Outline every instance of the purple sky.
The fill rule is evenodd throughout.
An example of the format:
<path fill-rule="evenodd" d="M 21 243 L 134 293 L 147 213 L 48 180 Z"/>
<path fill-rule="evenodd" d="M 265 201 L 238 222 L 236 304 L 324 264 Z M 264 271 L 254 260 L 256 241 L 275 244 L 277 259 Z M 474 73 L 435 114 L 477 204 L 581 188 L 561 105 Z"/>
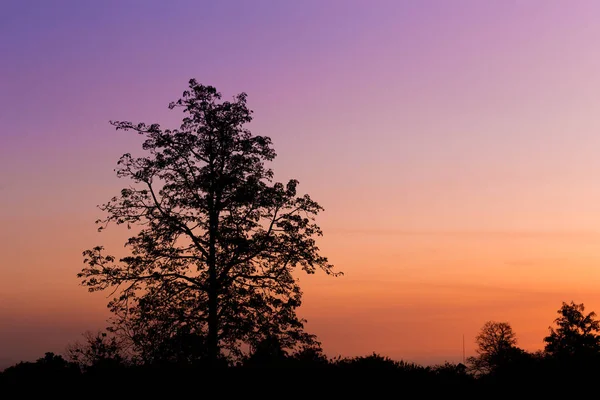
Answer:
<path fill-rule="evenodd" d="M 59 352 L 83 331 L 104 326 L 104 296 L 87 294 L 74 277 L 82 266 L 81 251 L 100 243 L 121 251 L 125 234 L 116 229 L 97 235 L 93 222 L 99 215 L 95 206 L 115 195 L 123 184 L 115 178 L 112 171 L 120 154 L 138 149 L 140 137 L 112 130 L 109 119 L 178 124 L 179 115 L 167 109 L 167 103 L 178 98 L 190 78 L 215 86 L 227 98 L 244 90 L 255 115 L 251 131 L 272 137 L 278 156 L 274 166 L 277 179 L 298 178 L 303 189 L 324 205 L 322 250 L 347 276 L 336 280 L 318 276 L 306 280 L 304 313 L 330 355 L 357 355 L 375 351 L 420 362 L 458 361 L 463 332 L 469 344 L 488 318 L 511 321 L 525 349 L 537 349 L 562 300 L 585 302 L 591 310 L 600 307 L 597 245 L 600 229 L 600 56 L 596 45 L 600 43 L 599 2 L 534 0 L 366 1 L 59 1 L 3 0 L 0 7 L 0 360 L 34 359 L 47 351 Z"/>

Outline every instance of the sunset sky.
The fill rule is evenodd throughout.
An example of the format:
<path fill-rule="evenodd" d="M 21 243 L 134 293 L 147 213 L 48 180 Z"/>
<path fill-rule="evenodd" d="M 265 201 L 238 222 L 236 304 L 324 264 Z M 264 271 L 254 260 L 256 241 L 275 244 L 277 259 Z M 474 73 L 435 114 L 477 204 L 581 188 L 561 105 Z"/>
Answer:
<path fill-rule="evenodd" d="M 75 277 L 83 266 L 81 252 L 100 243 L 119 256 L 128 232 L 115 226 L 99 234 L 93 221 L 103 215 L 96 207 L 118 193 L 124 184 L 112 172 L 121 153 L 139 150 L 141 138 L 130 132 L 115 132 L 108 120 L 157 122 L 166 127 L 178 127 L 181 115 L 166 106 L 180 96 L 190 78 L 215 87 L 227 98 L 244 91 L 256 117 L 249 127 L 253 133 L 271 137 L 278 156 L 273 166 L 277 180 L 299 179 L 300 188 L 322 204 L 320 249 L 346 275 L 338 278 L 300 275 L 305 299 L 300 311 L 330 357 L 376 353 L 425 364 L 462 361 L 462 339 L 464 334 L 467 356 L 474 354 L 474 336 L 487 320 L 510 322 L 525 350 L 538 350 L 563 300 L 586 304 L 586 310 L 600 310 L 600 1 L 450 0 L 154 1 L 4 0 L 0 2 L 0 367 L 41 357 L 46 351 L 61 352 L 84 332 L 105 327 L 107 293 L 88 294 Z"/>

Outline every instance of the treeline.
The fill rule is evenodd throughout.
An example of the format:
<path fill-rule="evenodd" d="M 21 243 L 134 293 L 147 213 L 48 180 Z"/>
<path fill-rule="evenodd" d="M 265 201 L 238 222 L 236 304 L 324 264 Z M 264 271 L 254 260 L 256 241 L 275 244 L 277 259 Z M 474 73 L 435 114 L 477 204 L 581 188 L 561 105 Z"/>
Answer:
<path fill-rule="evenodd" d="M 458 393 L 493 386 L 499 390 L 526 384 L 550 387 L 570 384 L 597 372 L 600 359 L 599 326 L 593 313 L 585 315 L 583 304 L 563 304 L 543 351 L 532 354 L 517 347 L 516 336 L 507 322 L 486 322 L 477 338 L 478 352 L 465 363 L 424 366 L 394 360 L 379 354 L 349 358 L 326 358 L 316 337 L 304 330 L 305 321 L 296 314 L 303 300 L 297 272 L 312 274 L 319 272 L 335 277 L 342 274 L 321 252 L 316 241 L 323 233 L 316 220 L 323 207 L 308 194 L 300 192 L 298 181 L 277 182 L 271 164 L 276 156 L 270 137 L 252 134 L 247 128 L 253 117 L 244 92 L 225 102 L 215 87 L 203 85 L 192 79 L 180 98 L 168 107 L 183 112 L 179 128 L 164 128 L 156 123 L 110 122 L 117 130 L 133 132 L 142 139 L 140 158 L 126 152 L 117 163 L 116 176 L 127 181 L 121 192 L 99 207 L 105 215 L 96 221 L 100 232 L 110 225 L 135 229 L 125 244 L 127 255 L 119 260 L 100 244 L 83 252 L 84 266 L 77 278 L 90 292 L 107 291 L 112 318 L 106 332 L 86 335 L 84 342 L 71 344 L 63 355 L 49 353 L 35 362 L 23 362 L 6 369 L 0 376 L 2 385 L 18 384 L 21 388 L 38 387 L 37 382 L 48 379 L 59 388 L 74 382 L 90 384 L 83 395 L 129 383 L 150 389 L 170 376 L 194 394 L 228 394 L 237 389 L 294 398 L 291 390 L 324 387 L 349 390 L 353 398 L 355 388 L 394 388 L 396 394 L 421 398 L 434 387 L 455 388 Z M 252 384 L 238 385 L 238 380 L 222 381 L 223 374 L 237 374 L 258 376 Z M 291 370 L 313 375 L 306 380 Z M 217 379 L 205 371 L 220 371 Z"/>
<path fill-rule="evenodd" d="M 289 378 L 312 371 L 323 385 L 336 385 L 329 378 L 334 377 L 357 387 L 365 387 L 375 380 L 380 388 L 397 384 L 429 390 L 435 388 L 463 390 L 489 390 L 490 386 L 501 390 L 526 386 L 535 388 L 566 387 L 597 377 L 600 370 L 600 324 L 594 311 L 586 314 L 584 304 L 563 303 L 548 336 L 544 338 L 545 349 L 537 352 L 527 352 L 517 346 L 517 337 L 509 323 L 490 321 L 485 323 L 476 338 L 477 355 L 467 359 L 467 365 L 450 363 L 432 366 L 425 366 L 393 359 L 376 353 L 367 356 L 327 358 L 317 341 L 310 346 L 302 345 L 293 351 L 285 350 L 276 337 L 265 339 L 235 363 L 228 362 L 224 356 L 220 365 L 216 367 L 202 347 L 203 339 L 192 334 L 174 338 L 169 345 L 163 343 L 156 346 L 152 357 L 129 354 L 125 342 L 110 333 L 86 334 L 84 342 L 69 345 L 63 355 L 49 353 L 35 362 L 21 362 L 0 373 L 0 384 L 30 384 L 49 379 L 56 384 L 89 383 L 105 382 L 109 384 L 141 382 L 185 376 L 208 377 L 197 372 L 216 371 L 228 373 L 259 371 L 296 371 Z M 354 373 L 359 371 L 364 380 L 353 381 Z M 311 385 L 314 381 L 303 384 Z"/>

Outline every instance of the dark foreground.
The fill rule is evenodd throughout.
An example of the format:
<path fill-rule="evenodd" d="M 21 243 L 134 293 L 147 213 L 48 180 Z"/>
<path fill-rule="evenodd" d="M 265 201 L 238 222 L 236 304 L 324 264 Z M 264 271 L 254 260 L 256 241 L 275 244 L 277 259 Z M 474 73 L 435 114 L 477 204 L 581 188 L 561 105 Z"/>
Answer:
<path fill-rule="evenodd" d="M 596 382 L 600 382 L 600 369 L 597 363 L 565 361 L 543 358 L 502 366 L 484 374 L 477 374 L 462 364 L 447 364 L 431 367 L 425 367 L 410 363 L 398 362 L 377 355 L 335 360 L 280 360 L 276 362 L 255 362 L 233 367 L 209 368 L 197 365 L 158 365 L 150 366 L 113 364 L 109 361 L 86 367 L 65 360 L 61 357 L 49 353 L 34 363 L 20 363 L 0 373 L 0 398 L 17 398 L 33 392 L 78 394 L 85 397 L 123 397 L 124 390 L 164 397 L 166 393 L 194 393 L 193 397 L 220 397 L 224 398 L 259 395 L 268 398 L 289 398 L 334 396 L 380 398 L 428 398 L 442 396 L 449 398 L 461 397 L 494 398 L 505 395 L 514 398 L 531 398 L 572 396 L 584 392 L 597 393 Z"/>

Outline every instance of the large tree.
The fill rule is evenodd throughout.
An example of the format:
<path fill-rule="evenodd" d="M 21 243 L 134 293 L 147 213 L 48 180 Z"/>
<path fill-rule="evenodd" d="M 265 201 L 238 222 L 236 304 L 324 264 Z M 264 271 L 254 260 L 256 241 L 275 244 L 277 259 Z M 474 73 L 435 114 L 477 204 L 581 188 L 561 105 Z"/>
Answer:
<path fill-rule="evenodd" d="M 138 232 L 125 243 L 131 254 L 119 260 L 105 253 L 102 245 L 84 252 L 86 267 L 77 275 L 91 292 L 114 288 L 117 294 L 108 305 L 115 315 L 114 328 L 127 330 L 140 348 L 155 347 L 158 337 L 167 341 L 183 333 L 201 338 L 206 358 L 214 362 L 223 355 L 240 356 L 242 348 L 255 346 L 266 337 L 277 336 L 284 347 L 308 341 L 313 337 L 303 332 L 304 320 L 297 318 L 296 309 L 301 303 L 301 291 L 293 272 L 296 266 L 311 274 L 320 269 L 330 275 L 337 275 L 332 266 L 320 253 L 314 238 L 323 234 L 314 218 L 323 208 L 307 195 L 297 196 L 297 180 L 291 180 L 286 184 L 273 182 L 273 171 L 265 164 L 276 157 L 269 137 L 252 135 L 245 127 L 252 119 L 244 93 L 235 96 L 233 101 L 221 101 L 221 95 L 214 87 L 201 85 L 190 79 L 189 88 L 179 100 L 168 105 L 172 109 L 182 109 L 184 117 L 179 129 L 163 129 L 157 124 L 110 122 L 118 130 L 133 131 L 145 137 L 143 158 L 125 154 L 118 161 L 117 176 L 129 180 L 130 184 L 101 208 L 107 216 L 98 221 L 101 230 L 111 223 L 136 227 Z"/>

